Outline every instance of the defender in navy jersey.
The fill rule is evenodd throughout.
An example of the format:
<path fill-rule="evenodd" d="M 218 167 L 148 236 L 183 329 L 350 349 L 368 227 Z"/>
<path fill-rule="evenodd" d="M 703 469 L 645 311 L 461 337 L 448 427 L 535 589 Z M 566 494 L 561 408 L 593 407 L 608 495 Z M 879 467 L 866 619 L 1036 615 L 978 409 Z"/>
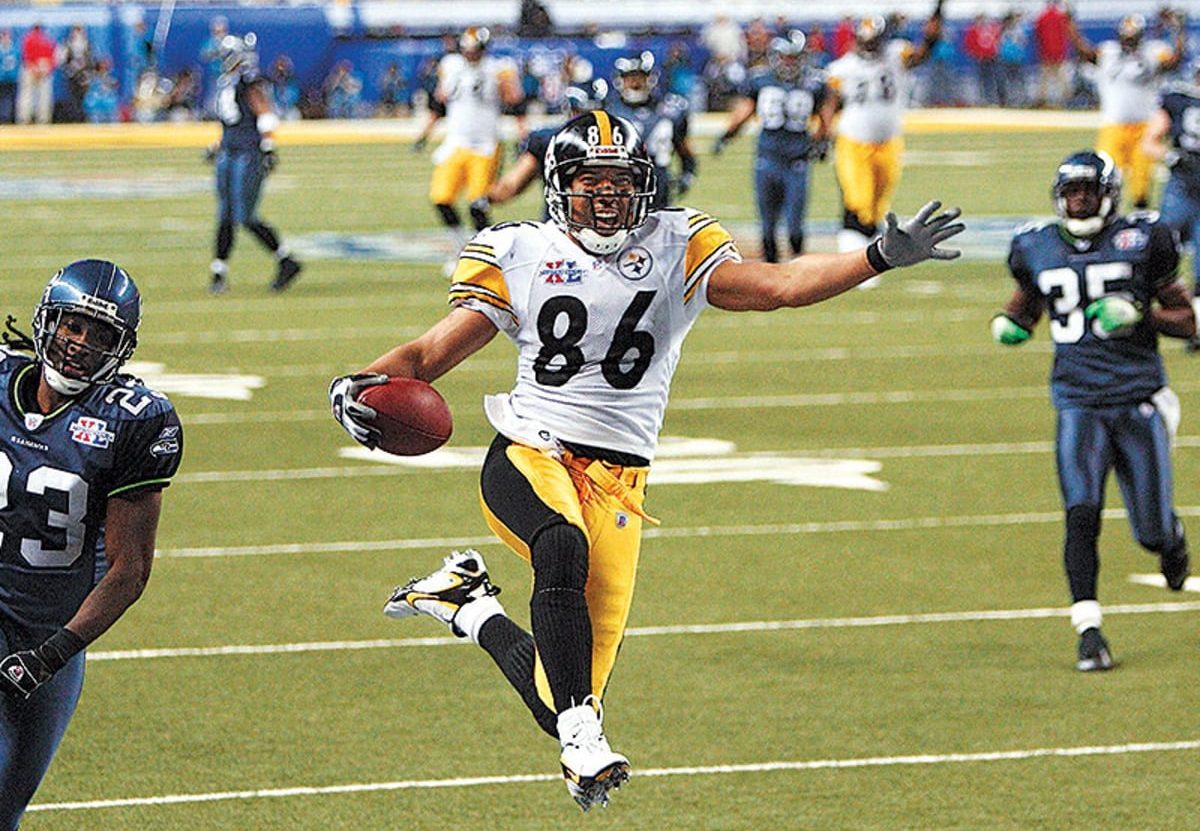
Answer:
<path fill-rule="evenodd" d="M 1170 174 L 1162 195 L 1160 210 L 1162 221 L 1177 230 L 1183 242 L 1190 242 L 1193 248 L 1193 295 L 1200 287 L 1200 58 L 1195 58 L 1187 69 L 1186 81 L 1168 86 L 1161 95 L 1159 108 L 1150 120 L 1143 148 L 1147 155 L 1154 159 L 1161 159 L 1168 167 Z M 1189 342 L 1189 351 L 1200 351 L 1200 339 L 1192 338 Z"/>
<path fill-rule="evenodd" d="M 211 264 L 210 291 L 217 295 L 228 290 L 228 259 L 233 247 L 237 225 L 243 225 L 276 258 L 276 273 L 269 287 L 274 291 L 285 290 L 296 278 L 303 267 L 281 242 L 277 230 L 258 215 L 258 207 L 264 182 L 278 162 L 274 133 L 280 122 L 272 107 L 269 81 L 260 74 L 254 33 L 248 33 L 244 38 L 228 34 L 222 41 L 224 56 L 216 94 L 217 113 L 222 125 L 222 136 L 218 145 L 209 152 L 215 163 L 218 212 L 214 259 Z"/>
<path fill-rule="evenodd" d="M 1055 353 L 1050 382 L 1052 401 L 1058 412 L 1056 439 L 1057 466 L 1065 513 L 1064 563 L 1072 600 L 1071 620 L 1079 636 L 1077 668 L 1082 671 L 1105 670 L 1114 664 L 1100 629 L 1102 618 L 1097 591 L 1098 541 L 1106 475 L 1115 470 L 1136 542 L 1159 556 L 1162 573 L 1170 589 L 1180 591 L 1189 573 L 1189 555 L 1183 527 L 1173 508 L 1171 442 L 1179 417 L 1179 401 L 1169 387 L 1157 343 L 1159 334 L 1187 339 L 1197 332 L 1190 292 L 1175 274 L 1179 260 L 1177 234 L 1151 213 L 1118 214 L 1120 175 L 1110 156 L 1086 150 L 1067 157 L 1058 168 L 1052 190 L 1058 221 L 1022 228 L 1013 239 L 1008 264 L 1017 285 L 1003 312 L 992 319 L 992 333 L 998 342 L 1013 346 L 1028 340 L 1037 321 L 1046 312 Z"/>
<path fill-rule="evenodd" d="M 658 95 L 658 77 L 653 54 L 647 50 L 636 56 L 616 59 L 614 81 L 617 97 L 604 105 L 611 115 L 626 119 L 633 123 L 642 139 L 656 171 L 657 182 L 653 209 L 664 208 L 675 199 L 686 194 L 698 173 L 698 162 L 689 142 L 690 107 L 686 99 L 676 94 Z M 679 157 L 680 171 L 676 178 L 671 168 L 674 155 Z"/>
<path fill-rule="evenodd" d="M 546 194 L 551 221 L 502 223 L 480 232 L 462 251 L 450 288 L 451 311 L 425 334 L 386 352 L 358 373 L 333 379 L 329 392 L 332 414 L 355 440 L 370 448 L 377 443 L 376 412 L 358 400 L 360 391 L 398 376 L 434 381 L 503 333 L 517 348 L 517 379 L 511 393 L 486 397 L 484 410 L 498 433 L 483 464 L 479 493 L 488 527 L 534 571 L 529 631 L 507 616 L 478 551 L 454 551 L 436 572 L 396 588 L 383 610 L 390 617 L 430 616 L 487 651 L 544 732 L 560 741 L 560 760 L 568 791 L 584 810 L 609 802 L 609 793 L 629 776 L 629 759 L 611 749 L 602 728 L 601 704 L 625 629 L 633 596 L 643 521 L 655 522 L 644 509 L 645 489 L 683 340 L 705 308 L 764 311 L 821 302 L 888 268 L 959 255 L 936 246 L 963 230 L 956 209 L 935 215 L 941 203 L 931 202 L 902 226 L 893 215 L 883 236 L 857 252 L 806 255 L 781 265 L 742 261 L 732 238 L 714 217 L 690 208 L 652 209 L 655 171 L 634 124 L 599 109 L 575 118 L 557 133 L 546 157 Z"/>
<path fill-rule="evenodd" d="M 802 31 L 792 30 L 787 36 L 772 40 L 769 66 L 753 72 L 741 90 L 727 127 L 714 146 L 714 154 L 719 153 L 753 116 L 757 115 L 761 124 L 754 170 L 754 185 L 761 224 L 762 258 L 769 262 L 778 262 L 777 225 L 785 218 L 789 245 L 793 256 L 803 252 L 810 161 L 824 160 L 837 102 L 821 75 L 806 69 L 803 59 L 806 40 Z"/>
<path fill-rule="evenodd" d="M 180 464 L 183 438 L 180 422 L 167 398 L 117 370 L 133 353 L 140 316 L 140 295 L 130 276 L 111 262 L 85 259 L 66 266 L 50 280 L 34 313 L 33 338 L 4 336 L 13 348 L 34 351 L 34 358 L 7 348 L 0 349 L 0 652 L 0 784 L 0 830 L 14 830 L 49 765 L 78 702 L 84 675 L 84 647 L 109 628 L 140 595 L 150 575 L 162 494 Z"/>

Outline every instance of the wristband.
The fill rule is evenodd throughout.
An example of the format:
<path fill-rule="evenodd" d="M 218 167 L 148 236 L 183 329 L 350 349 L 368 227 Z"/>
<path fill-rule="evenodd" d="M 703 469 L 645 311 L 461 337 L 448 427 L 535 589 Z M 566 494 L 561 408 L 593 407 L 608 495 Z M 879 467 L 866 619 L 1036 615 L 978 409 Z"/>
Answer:
<path fill-rule="evenodd" d="M 48 670 L 52 673 L 59 671 L 71 659 L 86 647 L 86 642 L 75 633 L 62 626 L 35 650 L 38 656 L 45 664 Z"/>
<path fill-rule="evenodd" d="M 882 253 L 882 242 L 881 238 L 877 238 L 868 245 L 866 249 L 866 256 L 869 264 L 876 274 L 882 273 L 893 268 L 887 262 Z"/>

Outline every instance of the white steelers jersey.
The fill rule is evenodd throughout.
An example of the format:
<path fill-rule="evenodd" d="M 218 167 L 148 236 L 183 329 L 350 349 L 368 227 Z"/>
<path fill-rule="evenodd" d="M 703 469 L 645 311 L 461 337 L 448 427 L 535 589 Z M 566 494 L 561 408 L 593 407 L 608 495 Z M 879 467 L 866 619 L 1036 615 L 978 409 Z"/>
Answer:
<path fill-rule="evenodd" d="M 552 222 L 503 223 L 481 231 L 463 248 L 450 288 L 450 304 L 484 313 L 518 348 L 517 378 L 509 400 L 515 415 L 549 432 L 557 439 L 653 458 L 673 376 L 685 336 L 706 305 L 707 279 L 719 262 L 741 259 L 731 236 L 714 218 L 692 209 L 673 208 L 651 213 L 644 225 L 630 233 L 620 250 L 607 258 L 588 254 Z"/>
<path fill-rule="evenodd" d="M 855 51 L 849 52 L 830 64 L 826 69 L 832 86 L 842 98 L 842 108 L 837 127 L 839 134 L 858 142 L 876 144 L 888 141 L 901 133 L 901 122 L 907 99 L 910 73 L 904 62 L 912 50 L 908 41 L 894 40 L 887 43 L 876 56 L 866 57 Z"/>
<path fill-rule="evenodd" d="M 1101 107 L 1101 122 L 1105 124 L 1125 124 L 1147 122 L 1157 106 L 1158 96 L 1158 81 L 1163 61 L 1170 57 L 1172 51 L 1161 41 L 1145 42 L 1132 52 L 1125 52 L 1117 40 L 1101 42 L 1097 49 L 1096 81 Z"/>
<path fill-rule="evenodd" d="M 446 140 L 443 147 L 448 151 L 462 146 L 487 156 L 495 151 L 499 137 L 499 123 L 501 107 L 500 80 L 505 73 L 515 74 L 515 68 L 510 60 L 485 55 L 476 63 L 469 62 L 461 54 L 451 53 L 441 59 L 438 69 L 438 91 L 446 100 Z"/>

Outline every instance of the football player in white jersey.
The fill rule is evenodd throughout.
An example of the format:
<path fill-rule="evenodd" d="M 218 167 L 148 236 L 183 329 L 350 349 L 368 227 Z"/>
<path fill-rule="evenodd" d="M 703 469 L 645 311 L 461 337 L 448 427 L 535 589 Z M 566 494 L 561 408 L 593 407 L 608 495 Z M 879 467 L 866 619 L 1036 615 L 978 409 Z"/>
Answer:
<path fill-rule="evenodd" d="M 472 221 L 476 232 L 490 224 L 487 193 L 497 174 L 500 158 L 499 128 L 501 108 L 519 103 L 522 95 L 513 61 L 485 54 L 491 36 L 486 28 L 470 27 L 459 38 L 459 52 L 447 54 L 439 63 L 435 98 L 445 105 L 446 137 L 432 157 L 435 166 L 431 178 L 429 195 L 449 233 L 453 250 L 456 255 L 468 238 L 454 202 L 465 188 Z M 447 273 L 452 270 L 455 260 L 447 264 Z"/>
<path fill-rule="evenodd" d="M 829 84 L 841 101 L 834 150 L 834 167 L 844 206 L 842 229 L 838 235 L 838 251 L 858 250 L 878 233 L 900 178 L 903 143 L 901 120 L 907 101 L 911 70 L 925 61 L 942 34 L 941 1 L 924 27 L 922 44 L 916 45 L 904 40 L 888 39 L 883 17 L 868 17 L 859 22 L 855 31 L 855 49 L 828 65 Z"/>
<path fill-rule="evenodd" d="M 743 262 L 729 233 L 713 217 L 689 208 L 650 209 L 656 188 L 654 168 L 632 122 L 598 110 L 574 118 L 557 134 L 546 155 L 545 194 L 551 220 L 502 223 L 477 234 L 463 249 L 450 290 L 451 312 L 422 336 L 388 351 L 355 374 L 334 379 L 329 392 L 334 416 L 355 439 L 368 446 L 375 444 L 374 411 L 355 400 L 360 390 L 399 375 L 432 382 L 503 333 L 517 346 L 517 381 L 510 393 L 485 397 L 485 412 L 498 433 L 482 467 L 480 496 L 485 517 L 496 536 L 532 566 L 531 629 L 528 633 L 506 615 L 478 551 L 452 552 L 438 571 L 396 589 L 383 610 L 391 617 L 430 615 L 487 651 L 545 731 L 560 741 L 562 770 L 570 793 L 583 808 L 607 804 L 609 791 L 629 778 L 629 759 L 611 749 L 602 730 L 600 705 L 630 611 L 643 522 L 655 523 L 643 507 L 646 483 L 683 339 L 705 307 L 762 311 L 812 304 L 839 294 L 888 268 L 959 256 L 937 245 L 963 230 L 957 209 L 939 213 L 940 203 L 931 202 L 903 225 L 890 214 L 884 235 L 853 253 L 805 255 L 782 264 Z"/>
<path fill-rule="evenodd" d="M 1095 47 L 1080 35 L 1073 16 L 1069 22 L 1068 33 L 1081 59 L 1096 66 L 1096 84 L 1100 100 L 1101 122 L 1095 149 L 1110 155 L 1121 171 L 1125 190 L 1135 208 L 1144 209 L 1149 206 L 1150 173 L 1154 162 L 1141 147 L 1148 123 L 1159 98 L 1159 83 L 1162 75 L 1175 69 L 1184 57 L 1184 29 L 1178 17 L 1172 13 L 1168 17 L 1173 21 L 1174 39 L 1173 48 L 1160 41 L 1144 41 L 1146 22 L 1141 15 L 1127 15 L 1118 24 L 1117 40 L 1104 41 Z"/>

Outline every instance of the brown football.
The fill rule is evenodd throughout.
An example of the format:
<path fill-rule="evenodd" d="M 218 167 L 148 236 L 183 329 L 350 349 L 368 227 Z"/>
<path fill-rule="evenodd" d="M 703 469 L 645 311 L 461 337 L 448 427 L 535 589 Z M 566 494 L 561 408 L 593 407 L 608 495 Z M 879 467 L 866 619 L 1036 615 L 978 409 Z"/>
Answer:
<path fill-rule="evenodd" d="M 376 414 L 373 425 L 380 433 L 378 448 L 394 455 L 415 456 L 431 452 L 446 443 L 452 432 L 452 415 L 444 399 L 429 383 L 413 378 L 393 377 L 386 383 L 368 387 L 359 394 L 357 401 L 375 410 Z"/>

